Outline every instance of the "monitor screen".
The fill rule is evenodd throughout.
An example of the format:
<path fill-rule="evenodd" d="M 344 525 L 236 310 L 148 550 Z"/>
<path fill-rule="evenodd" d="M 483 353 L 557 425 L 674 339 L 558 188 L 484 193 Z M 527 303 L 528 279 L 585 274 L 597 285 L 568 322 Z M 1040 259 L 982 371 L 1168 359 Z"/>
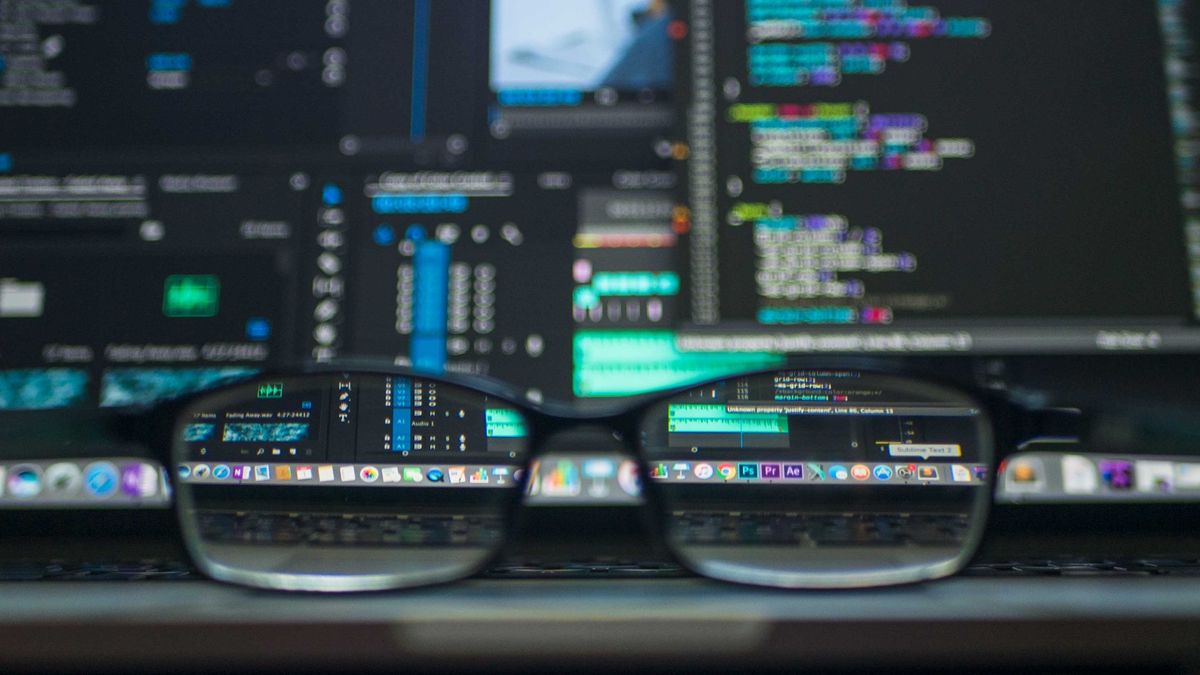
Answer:
<path fill-rule="evenodd" d="M 1195 5 L 1188 0 L 882 0 L 464 0 L 332 0 L 299 4 L 282 0 L 77 0 L 13 5 L 0 19 L 0 312 L 0 412 L 52 420 L 64 411 L 142 405 L 296 363 L 357 360 L 500 378 L 541 397 L 589 404 L 724 374 L 780 365 L 807 354 L 1015 355 L 1200 352 L 1200 199 L 1196 193 Z M 28 460 L 27 445 L 4 453 Z"/>
<path fill-rule="evenodd" d="M 1035 353 L 1129 349 L 1195 349 L 1200 300 L 1193 283 L 1198 262 L 1193 161 L 1195 121 L 1189 81 L 1195 73 L 1186 28 L 1194 10 L 1180 2 L 853 2 L 746 2 L 692 2 L 688 37 L 679 55 L 689 68 L 679 83 L 690 101 L 686 261 L 691 300 L 679 346 L 687 351 L 716 350 Z"/>

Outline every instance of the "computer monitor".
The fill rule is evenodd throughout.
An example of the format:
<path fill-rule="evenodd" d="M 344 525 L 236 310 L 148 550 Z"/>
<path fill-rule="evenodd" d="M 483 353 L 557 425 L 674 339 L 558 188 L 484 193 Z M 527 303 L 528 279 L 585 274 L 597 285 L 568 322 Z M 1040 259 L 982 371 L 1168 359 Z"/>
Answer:
<path fill-rule="evenodd" d="M 50 424 L 73 411 L 146 404 L 299 362 L 367 359 L 429 371 L 482 374 L 520 384 L 534 396 L 589 404 L 717 375 L 780 365 L 812 353 L 1010 357 L 1055 354 L 1200 352 L 1200 201 L 1195 190 L 1195 6 L 1190 0 L 1057 0 L 1035 3 L 923 0 L 615 0 L 434 2 L 147 0 L 47 5 L 0 17 L 7 39 L 0 50 L 0 253 L 0 411 Z M 22 461 L 33 448 L 5 449 Z M 48 456 L 82 445 L 37 450 Z"/>

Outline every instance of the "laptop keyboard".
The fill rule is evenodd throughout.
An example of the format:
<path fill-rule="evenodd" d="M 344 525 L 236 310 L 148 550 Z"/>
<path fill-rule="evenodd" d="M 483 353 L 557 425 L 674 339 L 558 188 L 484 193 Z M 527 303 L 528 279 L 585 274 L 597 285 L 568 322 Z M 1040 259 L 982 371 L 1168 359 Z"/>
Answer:
<path fill-rule="evenodd" d="M 1084 577 L 1107 576 L 1200 576 L 1200 559 L 1188 558 L 1143 558 L 1104 560 L 1064 557 L 1045 559 L 1032 559 L 997 562 L 980 562 L 972 565 L 961 573 L 965 576 L 985 577 L 1044 576 Z"/>
<path fill-rule="evenodd" d="M 672 537 L 684 543 L 698 545 L 780 545 L 813 546 L 902 545 L 909 544 L 932 545 L 955 545 L 961 542 L 968 529 L 968 518 L 964 515 L 887 513 L 859 514 L 805 514 L 778 512 L 689 512 L 673 512 L 671 521 Z"/>
<path fill-rule="evenodd" d="M 964 515 L 883 513 L 846 515 L 829 513 L 805 514 L 777 512 L 688 512 L 672 513 L 672 536 L 687 544 L 714 545 L 857 546 L 954 545 L 962 540 L 969 521 Z M 200 515 L 201 530 L 206 540 L 232 543 L 331 546 L 491 546 L 501 538 L 501 519 L 461 515 L 293 514 L 283 513 L 211 512 Z"/>
<path fill-rule="evenodd" d="M 200 514 L 200 527 L 205 540 L 231 543 L 266 544 L 305 544 L 315 546 L 459 546 L 463 545 L 490 546 L 495 544 L 501 537 L 501 520 L 497 518 L 428 515 L 416 516 L 357 514 L 342 515 L 266 513 L 213 513 Z"/>
<path fill-rule="evenodd" d="M 1200 577 L 1200 558 L 1161 558 L 1093 559 L 1070 557 L 1055 557 L 994 562 L 984 561 L 973 564 L 961 572 L 960 576 L 1009 578 L 1020 577 Z M 88 562 L 61 560 L 40 561 L 0 562 L 0 581 L 163 581 L 194 580 L 203 578 L 188 563 L 175 560 L 143 560 L 112 562 Z M 691 575 L 674 563 L 662 561 L 622 559 L 592 559 L 569 561 L 538 561 L 506 562 L 484 572 L 481 577 L 516 579 L 555 578 L 677 578 Z"/>
<path fill-rule="evenodd" d="M 173 560 L 148 559 L 143 560 L 112 562 L 86 562 L 70 560 L 31 561 L 18 561 L 0 562 L 0 581 L 140 581 L 185 580 L 202 578 L 189 563 Z"/>
<path fill-rule="evenodd" d="M 680 537 L 688 543 L 823 546 L 958 542 L 966 521 L 957 515 L 740 513 L 736 512 L 677 512 L 672 515 Z M 202 526 L 205 536 L 219 541 L 324 546 L 453 545 L 494 544 L 501 535 L 499 520 L 464 516 L 433 516 L 280 514 L 216 512 L 203 515 Z M 959 574 L 971 577 L 1114 577 L 1155 576 L 1200 577 L 1200 557 L 1101 558 L 1073 556 L 977 561 Z M 85 561 L 60 559 L 0 561 L 0 581 L 167 581 L 199 579 L 203 577 L 184 561 L 159 559 Z M 521 559 L 506 561 L 482 573 L 481 577 L 516 579 L 553 578 L 675 578 L 691 574 L 669 560 L 594 557 L 574 560 Z"/>
<path fill-rule="evenodd" d="M 954 545 L 961 541 L 968 527 L 966 515 L 883 513 L 861 514 L 768 512 L 688 511 L 672 513 L 672 534 L 685 543 L 698 544 L 833 546 L 860 545 Z M 200 514 L 200 525 L 205 540 L 254 544 L 305 544 L 319 546 L 418 546 L 493 545 L 501 538 L 502 526 L 499 518 L 455 515 L 317 514 L 244 512 L 211 512 Z"/>

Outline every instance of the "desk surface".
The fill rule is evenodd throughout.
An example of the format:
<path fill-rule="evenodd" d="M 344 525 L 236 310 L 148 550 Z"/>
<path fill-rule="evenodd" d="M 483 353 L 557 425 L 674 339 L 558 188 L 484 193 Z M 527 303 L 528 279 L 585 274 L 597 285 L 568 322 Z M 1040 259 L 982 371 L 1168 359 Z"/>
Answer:
<path fill-rule="evenodd" d="M 866 591 L 790 592 L 740 587 L 699 580 L 475 580 L 430 589 L 352 596 L 292 595 L 251 591 L 205 582 L 38 582 L 0 584 L 0 667 L 13 666 L 163 667 L 173 664 L 323 668 L 407 665 L 410 669 L 502 665 L 524 668 L 637 664 L 708 669 L 792 666 L 980 667 L 1075 665 L 1184 666 L 1200 672 L 1200 579 L 980 579 L 962 578 L 900 588 Z"/>

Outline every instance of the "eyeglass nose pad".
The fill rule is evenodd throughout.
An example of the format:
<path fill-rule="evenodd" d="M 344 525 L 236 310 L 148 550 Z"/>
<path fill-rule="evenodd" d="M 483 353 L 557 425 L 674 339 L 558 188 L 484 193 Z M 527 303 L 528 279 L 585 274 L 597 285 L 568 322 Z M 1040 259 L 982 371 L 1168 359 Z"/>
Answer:
<path fill-rule="evenodd" d="M 550 434 L 539 441 L 530 469 L 525 497 L 512 528 L 504 559 L 534 559 L 546 557 L 543 552 L 569 550 L 573 558 L 605 560 L 616 558 L 640 561 L 671 561 L 655 511 L 646 497 L 643 469 L 635 447 L 624 441 L 631 433 L 602 425 L 585 422 Z"/>
<path fill-rule="evenodd" d="M 627 445 L 625 432 L 598 424 L 582 423 L 553 433 L 540 441 L 527 484 L 526 503 L 530 505 L 608 506 L 637 506 L 644 502 L 636 449 Z"/>

